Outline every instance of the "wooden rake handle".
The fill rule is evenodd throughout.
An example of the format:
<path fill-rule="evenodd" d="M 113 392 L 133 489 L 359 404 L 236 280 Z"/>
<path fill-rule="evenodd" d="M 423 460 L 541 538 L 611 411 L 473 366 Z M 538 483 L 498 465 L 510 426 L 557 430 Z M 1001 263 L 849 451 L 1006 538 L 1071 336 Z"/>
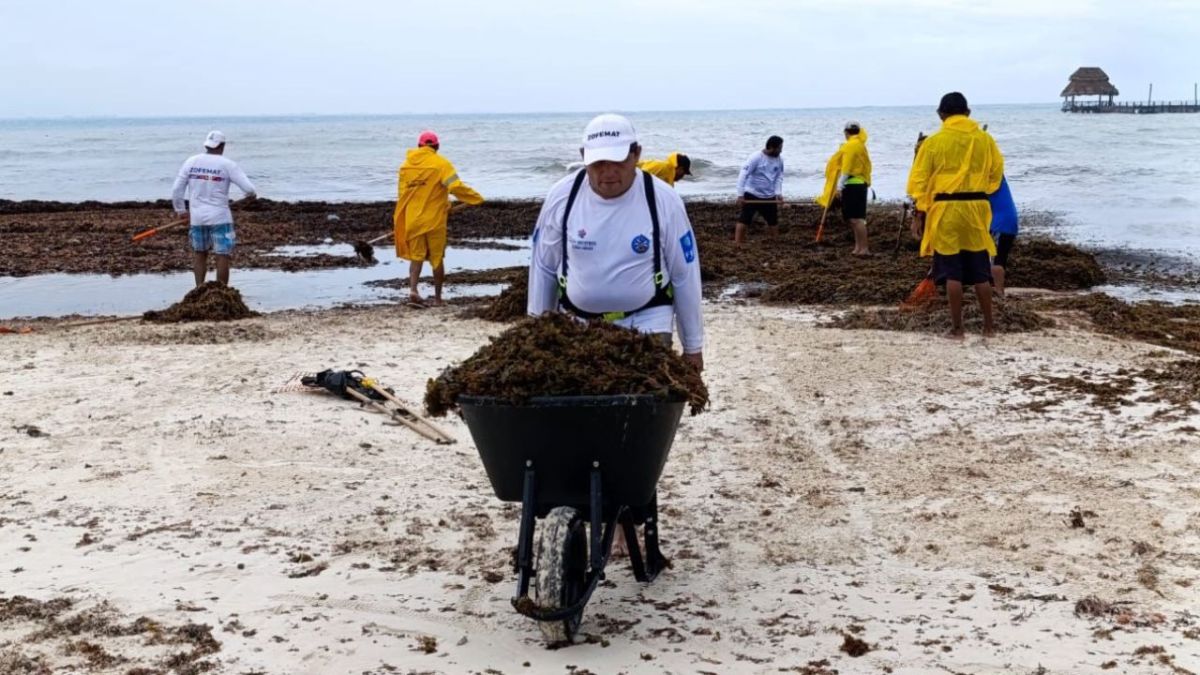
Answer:
<path fill-rule="evenodd" d="M 457 441 L 445 431 L 406 406 L 403 402 L 396 398 L 393 394 L 377 384 L 372 382 L 367 383 L 369 387 L 383 396 L 397 406 L 402 413 L 409 416 L 419 424 L 427 428 L 432 434 L 423 434 L 435 441 L 445 444 L 452 444 Z"/>
<path fill-rule="evenodd" d="M 188 218 L 184 218 L 137 233 L 132 237 L 132 241 L 136 242 L 151 236 L 163 230 L 179 226 L 190 221 Z"/>
<path fill-rule="evenodd" d="M 417 433 L 429 439 L 439 443 L 450 443 L 454 440 L 446 436 L 440 436 L 433 431 L 427 429 L 420 424 L 409 419 L 399 410 L 391 409 L 379 402 L 347 386 L 346 392 L 362 404 L 369 406 L 386 415 L 394 421 L 408 427 Z"/>
<path fill-rule="evenodd" d="M 379 236 L 366 242 L 367 244 L 372 246 L 393 236 L 394 231 L 392 231 Z M 448 213 L 452 213 L 463 208 L 470 206 L 472 206 L 463 202 L 458 202 L 450 207 Z"/>
<path fill-rule="evenodd" d="M 389 238 L 393 236 L 393 232 L 390 232 L 375 238 L 368 241 L 367 240 L 367 244 L 372 246 Z"/>
<path fill-rule="evenodd" d="M 820 222 L 816 232 L 815 241 L 816 243 L 820 243 L 822 237 L 830 206 L 832 202 L 832 197 L 824 208 Z"/>

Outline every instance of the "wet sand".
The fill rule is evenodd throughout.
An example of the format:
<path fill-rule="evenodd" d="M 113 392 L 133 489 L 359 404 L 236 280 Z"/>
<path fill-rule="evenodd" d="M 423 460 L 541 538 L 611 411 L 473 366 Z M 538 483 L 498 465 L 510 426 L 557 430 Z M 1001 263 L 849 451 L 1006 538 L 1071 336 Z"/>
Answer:
<path fill-rule="evenodd" d="M 417 404 L 430 377 L 472 353 L 505 326 L 522 309 L 522 269 L 462 272 L 451 283 L 517 283 L 490 304 L 419 311 L 394 306 L 269 314 L 235 322 L 150 325 L 138 321 L 69 329 L 56 319 L 26 322 L 33 334 L 0 336 L 0 544 L 0 672 L 74 667 L 97 673 L 568 672 L 1142 672 L 1200 671 L 1200 625 L 1195 617 L 1200 493 L 1193 479 L 1200 459 L 1200 316 L 1194 308 L 1130 307 L 1103 297 L 1020 291 L 1009 306 L 1012 333 L 961 344 L 930 337 L 945 324 L 944 312 L 916 315 L 873 307 L 895 307 L 929 269 L 905 237 L 895 251 L 900 212 L 894 204 L 871 209 L 875 258 L 852 259 L 846 229 L 834 221 L 821 245 L 811 237 L 821 213 L 811 205 L 786 209 L 777 240 L 754 228 L 746 249 L 730 245 L 731 204 L 689 203 L 698 236 L 707 296 L 709 412 L 684 420 L 662 484 L 664 548 L 674 565 L 654 584 L 640 587 L 617 561 L 586 612 L 581 645 L 546 651 L 535 626 L 509 608 L 517 509 L 494 500 L 463 423 L 447 422 L 460 443 L 438 447 L 334 398 L 272 391 L 296 371 L 360 367 Z M 0 204 L 0 232 L 20 255 L 6 258 L 0 275 L 65 271 L 123 273 L 189 266 L 182 230 L 136 252 L 127 237 L 167 204 Z M 258 203 L 240 215 L 240 266 L 356 266 L 349 256 L 282 259 L 268 254 L 276 247 L 368 238 L 390 223 L 391 204 Z M 1186 272 L 1142 259 L 1099 255 L 1026 236 L 1015 254 L 1010 284 L 1074 291 L 1117 277 L 1195 285 Z M 453 215 L 454 237 L 523 237 L 536 218 L 536 202 L 499 202 Z"/>
<path fill-rule="evenodd" d="M 166 203 L 72 204 L 0 201 L 0 232 L 10 253 L 0 260 L 0 276 L 47 275 L 9 282 L 9 312 L 0 307 L 0 317 L 127 312 L 131 304 L 100 300 L 140 292 L 164 301 L 176 284 L 185 291 L 191 262 L 184 228 L 169 230 L 134 244 L 128 236 L 139 227 L 166 221 Z M 760 224 L 752 227 L 746 247 L 731 244 L 733 205 L 721 202 L 690 202 L 687 207 L 697 234 L 702 275 L 709 297 L 732 292 L 783 305 L 889 305 L 901 302 L 928 271 L 930 260 L 918 257 L 896 204 L 874 204 L 868 218 L 876 255 L 866 260 L 850 256 L 851 234 L 836 214 L 831 216 L 822 242 L 814 241 L 822 210 L 811 204 L 793 205 L 781 212 L 782 234 L 768 238 Z M 242 288 L 251 303 L 259 296 L 269 310 L 350 302 L 378 302 L 381 290 L 405 285 L 403 263 L 380 251 L 381 265 L 370 267 L 353 255 L 349 242 L 368 238 L 389 224 L 392 204 L 283 203 L 262 201 L 247 205 L 238 214 L 240 246 L 235 254 L 233 284 Z M 446 260 L 449 268 L 466 265 L 471 270 L 450 279 L 451 285 L 485 281 L 491 274 L 509 279 L 509 273 L 479 271 L 483 267 L 527 262 L 529 254 L 514 244 L 527 238 L 539 207 L 535 201 L 495 202 L 453 213 L 450 220 L 451 246 Z M 1019 239 L 1009 271 L 1010 284 L 1057 290 L 1084 290 L 1104 282 L 1107 275 L 1091 252 L 1028 235 Z M 52 271 L 109 275 L 162 272 L 176 270 L 176 278 L 155 274 L 119 279 L 47 274 Z M 35 300 L 39 294 L 55 294 L 55 301 L 41 306 Z M 1035 229 L 1044 216 L 1030 213 L 1025 224 Z M 275 272 L 306 272 L 295 277 Z M 481 247 L 516 251 L 472 250 Z M 136 311 L 155 308 L 141 303 Z"/>
<path fill-rule="evenodd" d="M 167 230 L 136 243 L 130 239 L 138 231 L 170 222 L 174 218 L 167 202 L 94 203 L 0 202 L 0 234 L 5 240 L 6 254 L 0 262 L 0 276 L 24 276 L 57 272 L 107 274 L 191 270 L 191 257 L 184 226 Z M 390 232 L 393 203 L 258 202 L 234 207 L 238 238 L 234 267 L 293 271 L 365 265 L 354 255 L 279 255 L 277 247 L 365 241 Z M 780 283 L 810 266 L 812 260 L 848 257 L 852 237 L 838 216 L 831 213 L 823 242 L 818 245 L 813 238 L 822 210 L 814 204 L 791 205 L 780 213 L 784 235 L 765 246 L 760 224 L 750 228 L 755 245 L 736 251 L 730 241 L 736 209 L 728 202 L 689 201 L 688 213 L 697 231 L 706 280 Z M 448 225 L 452 247 L 478 247 L 477 238 L 528 238 L 536 220 L 540 202 L 525 200 L 490 202 L 451 213 Z M 906 228 L 899 230 L 901 211 L 896 203 L 873 204 L 867 220 L 878 259 L 843 271 L 844 276 L 860 281 L 878 276 L 880 265 L 892 272 L 923 275 L 929 261 L 918 259 Z M 1040 262 L 1079 258 L 1080 250 L 1065 245 L 1049 252 L 1019 239 L 1013 270 L 1017 284 L 1062 290 L 1084 288 L 1104 280 L 1096 268 L 1079 275 L 1047 274 L 1044 263 L 1022 270 L 1020 260 L 1032 258 Z M 1034 226 L 1048 218 L 1042 214 L 1028 214 L 1025 225 Z M 1023 272 L 1041 276 L 1020 280 Z M 391 247 L 390 239 L 377 245 Z"/>
<path fill-rule="evenodd" d="M 35 334 L 0 336 L 0 549 L 0 607 L 12 610 L 14 596 L 75 602 L 54 623 L 26 612 L 0 612 L 0 664 L 79 668 L 95 673 L 190 672 L 169 663 L 182 650 L 219 673 L 444 672 L 1156 673 L 1200 669 L 1200 626 L 1194 612 L 1200 575 L 1199 415 L 1163 401 L 1137 400 L 1152 384 L 1136 373 L 1182 359 L 1181 351 L 1094 333 L 1085 317 L 1063 311 L 1048 330 L 954 343 L 921 334 L 821 327 L 842 310 L 708 302 L 707 381 L 713 409 L 683 421 L 660 488 L 664 550 L 674 564 L 652 585 L 638 585 L 619 560 L 587 609 L 578 646 L 546 650 L 534 625 L 510 609 L 517 508 L 495 501 L 463 423 L 446 420 L 459 444 L 439 447 L 332 396 L 273 391 L 295 371 L 360 367 L 415 403 L 439 369 L 468 356 L 504 325 L 460 318 L 458 308 L 418 311 L 395 307 L 272 314 L 237 322 L 164 325 L 125 323 L 62 330 L 40 321 Z M 67 619 L 104 602 L 112 606 L 108 625 L 130 626 L 143 616 L 164 636 L 194 635 L 192 644 L 149 646 L 144 634 L 116 635 L 101 622 Z M 1077 390 L 1019 384 L 1069 382 L 1070 378 L 1131 387 L 1128 406 Z"/>

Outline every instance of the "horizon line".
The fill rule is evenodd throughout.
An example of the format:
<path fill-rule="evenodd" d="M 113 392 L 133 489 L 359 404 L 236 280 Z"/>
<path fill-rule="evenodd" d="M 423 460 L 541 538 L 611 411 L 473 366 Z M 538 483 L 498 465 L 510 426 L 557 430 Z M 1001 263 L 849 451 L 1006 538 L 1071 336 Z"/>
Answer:
<path fill-rule="evenodd" d="M 524 111 L 427 112 L 398 112 L 390 113 L 368 112 L 348 112 L 246 113 L 178 114 L 129 115 L 125 114 L 99 115 L 77 115 L 67 114 L 55 116 L 0 117 L 0 122 L 129 121 L 278 118 L 412 117 L 491 116 L 518 115 L 522 116 L 545 115 L 575 115 L 598 114 L 591 110 L 530 110 Z M 727 112 L 765 112 L 900 108 L 915 108 L 936 107 L 935 104 L 823 106 L 811 107 L 725 108 L 697 109 L 647 109 L 641 110 L 617 109 L 613 112 L 625 114 L 696 113 Z M 978 103 L 973 105 L 980 107 L 1051 105 L 1059 105 L 1059 102 L 1039 101 L 1041 102 Z"/>

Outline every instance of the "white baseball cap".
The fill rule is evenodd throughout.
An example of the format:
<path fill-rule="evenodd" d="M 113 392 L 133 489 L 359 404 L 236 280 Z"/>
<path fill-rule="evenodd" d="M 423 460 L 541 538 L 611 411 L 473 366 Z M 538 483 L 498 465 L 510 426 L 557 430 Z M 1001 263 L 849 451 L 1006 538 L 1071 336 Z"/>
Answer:
<path fill-rule="evenodd" d="M 583 140 L 583 157 L 585 166 L 598 161 L 624 161 L 630 153 L 630 145 L 637 142 L 636 132 L 632 124 L 626 117 L 615 114 L 601 114 L 591 120 L 585 130 Z"/>
<path fill-rule="evenodd" d="M 204 143 L 204 147 L 214 149 L 226 142 L 226 138 L 222 131 L 213 130 L 208 133 Z"/>

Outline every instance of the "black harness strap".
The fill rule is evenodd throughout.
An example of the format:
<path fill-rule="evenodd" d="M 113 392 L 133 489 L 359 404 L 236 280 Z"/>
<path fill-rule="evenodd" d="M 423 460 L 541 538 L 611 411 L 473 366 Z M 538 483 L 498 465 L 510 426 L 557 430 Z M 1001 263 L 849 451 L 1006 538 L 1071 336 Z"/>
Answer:
<path fill-rule="evenodd" d="M 668 280 L 664 286 L 665 276 L 662 269 L 660 238 L 660 224 L 652 175 L 643 171 L 644 189 L 652 224 L 653 274 L 655 293 L 649 302 L 635 310 L 594 313 L 583 310 L 570 301 L 567 291 L 568 253 L 568 219 L 575 200 L 586 176 L 586 170 L 580 170 L 575 179 L 562 218 L 562 272 L 559 278 L 559 297 L 561 306 L 579 317 L 587 319 L 601 318 L 607 321 L 617 321 L 648 308 L 673 304 L 673 287 Z"/>
<path fill-rule="evenodd" d="M 656 297 L 661 283 L 661 276 L 662 268 L 661 263 L 660 230 L 659 215 L 657 210 L 656 197 L 653 183 L 654 179 L 650 173 L 643 171 L 644 185 L 644 190 L 647 200 L 652 223 L 652 238 L 654 279 L 656 291 Z"/>
<path fill-rule="evenodd" d="M 567 239 L 568 227 L 567 222 L 575 200 L 586 177 L 586 169 L 581 169 L 577 174 L 573 183 L 564 212 L 562 219 L 562 274 L 560 280 L 560 285 L 564 284 L 567 271 L 568 249 L 568 243 Z"/>

